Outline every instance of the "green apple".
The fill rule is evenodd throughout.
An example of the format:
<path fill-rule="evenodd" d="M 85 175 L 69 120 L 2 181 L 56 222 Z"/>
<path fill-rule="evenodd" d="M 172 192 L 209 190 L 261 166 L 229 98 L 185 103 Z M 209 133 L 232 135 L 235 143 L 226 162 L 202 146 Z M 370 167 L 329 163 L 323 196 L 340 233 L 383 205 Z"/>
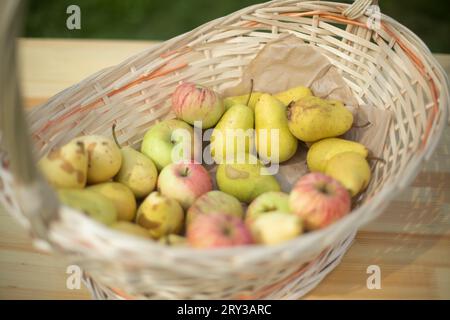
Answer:
<path fill-rule="evenodd" d="M 293 239 L 303 233 L 303 227 L 302 220 L 296 215 L 291 214 L 279 211 L 273 211 L 260 216 L 252 224 L 250 228 L 254 241 L 257 243 L 268 245 L 272 245 Z"/>
<path fill-rule="evenodd" d="M 194 130 L 190 125 L 180 120 L 172 119 L 168 120 L 165 120 L 151 127 L 146 133 L 143 139 L 140 151 L 151 159 L 159 170 L 170 164 L 179 160 L 186 160 L 193 159 L 194 155 Z"/>
<path fill-rule="evenodd" d="M 285 193 L 276 191 L 270 191 L 260 195 L 256 199 L 252 201 L 247 210 L 246 215 L 246 223 L 250 224 L 256 219 L 260 216 L 268 212 L 277 211 L 290 212 L 289 201 L 289 195 Z"/>

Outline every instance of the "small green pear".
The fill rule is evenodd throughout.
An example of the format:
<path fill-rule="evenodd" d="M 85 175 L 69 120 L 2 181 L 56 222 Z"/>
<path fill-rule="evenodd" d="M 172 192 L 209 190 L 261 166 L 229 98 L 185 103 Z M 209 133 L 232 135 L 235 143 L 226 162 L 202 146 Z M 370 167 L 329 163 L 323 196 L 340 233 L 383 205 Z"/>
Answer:
<path fill-rule="evenodd" d="M 347 140 L 338 138 L 327 138 L 316 142 L 311 145 L 308 151 L 307 156 L 307 163 L 309 170 L 313 172 L 317 171 L 320 172 L 324 172 L 326 167 L 327 162 L 333 157 L 338 154 L 344 152 L 352 151 L 357 153 L 366 158 L 368 154 L 367 148 L 363 145 L 357 142 Z"/>
<path fill-rule="evenodd" d="M 221 163 L 227 159 L 234 159 L 238 156 L 251 151 L 253 140 L 254 113 L 250 108 L 245 105 L 239 104 L 233 106 L 227 110 L 215 127 L 211 135 L 210 144 L 211 155 L 217 163 Z"/>
<path fill-rule="evenodd" d="M 280 186 L 275 177 L 269 174 L 269 172 L 256 157 L 250 154 L 247 154 L 243 163 L 235 161 L 231 162 L 226 162 L 218 165 L 216 175 L 216 179 L 219 190 L 220 190 L 234 196 L 242 202 L 250 203 L 254 199 L 262 193 L 270 191 L 280 191 Z"/>
<path fill-rule="evenodd" d="M 151 238 L 150 234 L 147 229 L 144 228 L 134 223 L 127 221 L 119 221 L 111 225 L 111 228 L 115 229 L 115 230 L 129 234 L 140 237 L 149 239 Z"/>
<path fill-rule="evenodd" d="M 263 93 L 261 92 L 252 92 L 249 100 L 249 94 L 242 95 L 238 96 L 233 96 L 225 98 L 223 101 L 226 110 L 227 110 L 233 106 L 236 105 L 247 105 L 247 101 L 248 103 L 248 107 L 249 107 L 253 110 L 259 98 Z"/>
<path fill-rule="evenodd" d="M 45 178 L 56 188 L 83 188 L 86 184 L 88 164 L 88 157 L 84 142 L 72 141 L 60 148 L 51 150 L 50 152 L 39 161 L 38 166 Z"/>
<path fill-rule="evenodd" d="M 306 96 L 290 104 L 287 108 L 288 123 L 289 129 L 294 136 L 305 142 L 312 142 L 331 137 L 335 137 L 343 134 L 351 128 L 353 121 L 353 115 L 341 102 L 333 100 L 326 100 L 312 96 Z"/>
<path fill-rule="evenodd" d="M 329 160 L 326 165 L 325 172 L 326 175 L 330 176 L 340 182 L 350 193 L 352 197 L 356 195 L 367 187 L 371 178 L 371 172 L 370 167 L 365 157 L 358 153 L 354 152 L 344 152 L 336 155 Z"/>
<path fill-rule="evenodd" d="M 306 96 L 312 96 L 312 93 L 310 89 L 306 87 L 302 86 L 297 86 L 281 92 L 274 94 L 274 97 L 281 101 L 285 106 L 294 101 L 294 102 Z"/>
<path fill-rule="evenodd" d="M 87 184 L 93 184 L 107 181 L 115 176 L 121 167 L 122 157 L 119 149 L 115 142 L 108 138 L 97 135 L 89 135 L 83 136 L 74 139 L 75 142 L 83 142 L 86 148 L 88 156 Z"/>
<path fill-rule="evenodd" d="M 59 200 L 64 204 L 68 206 L 81 211 L 95 220 L 106 225 L 110 225 L 117 221 L 118 214 L 114 203 L 109 199 L 103 195 L 92 190 L 84 189 L 59 189 L 58 194 Z"/>
<path fill-rule="evenodd" d="M 118 182 L 106 182 L 87 187 L 87 190 L 95 191 L 101 194 L 111 200 L 115 206 L 118 214 L 118 221 L 131 221 L 135 218 L 136 210 L 136 200 L 132 191 L 125 185 Z"/>
<path fill-rule="evenodd" d="M 137 213 L 136 222 L 143 227 L 149 230 L 150 235 L 154 239 L 158 239 L 166 235 L 180 232 L 183 226 L 184 218 L 184 213 L 180 204 L 175 200 L 167 197 L 156 191 L 146 197 L 140 206 Z"/>
<path fill-rule="evenodd" d="M 289 130 L 288 126 L 288 122 L 286 114 L 286 106 L 276 98 L 268 94 L 262 94 L 255 107 L 256 150 L 261 159 L 269 160 L 273 163 L 283 162 L 289 159 L 295 154 L 298 145 L 298 141 Z"/>

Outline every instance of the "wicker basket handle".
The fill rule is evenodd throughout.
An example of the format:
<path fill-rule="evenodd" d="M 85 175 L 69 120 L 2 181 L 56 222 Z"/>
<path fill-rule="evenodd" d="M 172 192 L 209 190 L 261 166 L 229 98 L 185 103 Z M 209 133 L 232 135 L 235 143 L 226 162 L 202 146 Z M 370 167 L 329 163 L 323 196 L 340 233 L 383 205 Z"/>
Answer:
<path fill-rule="evenodd" d="M 343 11 L 343 15 L 349 18 L 350 19 L 356 19 L 363 15 L 369 7 L 369 6 L 378 4 L 378 0 L 355 0 L 347 9 Z"/>
<path fill-rule="evenodd" d="M 17 57 L 16 40 L 22 28 L 22 19 L 24 11 L 24 4 L 22 0 L 1 0 L 0 5 L 0 135 L 0 147 L 4 150 L 9 161 L 9 168 L 14 178 L 14 193 L 21 213 L 27 217 L 33 234 L 42 239 L 47 240 L 47 228 L 50 222 L 57 217 L 59 205 L 55 193 L 39 174 L 35 166 L 27 123 L 25 119 L 22 100 L 20 92 L 19 81 L 17 70 Z"/>

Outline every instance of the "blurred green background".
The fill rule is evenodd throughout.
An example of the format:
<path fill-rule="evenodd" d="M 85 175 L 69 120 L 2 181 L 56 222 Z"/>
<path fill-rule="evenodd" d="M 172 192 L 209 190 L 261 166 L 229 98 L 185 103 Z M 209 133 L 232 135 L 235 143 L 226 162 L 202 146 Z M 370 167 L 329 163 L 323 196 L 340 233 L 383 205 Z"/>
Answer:
<path fill-rule="evenodd" d="M 213 19 L 233 12 L 249 5 L 262 2 L 261 0 L 135 0 L 131 1 L 117 0 L 28 0 L 28 12 L 26 22 L 25 36 L 30 37 L 87 38 L 164 40 L 180 34 Z M 408 27 L 421 37 L 433 52 L 450 53 L 450 10 L 448 10 L 448 0 L 380 0 L 381 11 L 397 20 Z M 81 7 L 81 30 L 67 30 L 66 25 L 66 8 L 73 3 Z M 352 1 L 341 0 L 342 3 Z"/>

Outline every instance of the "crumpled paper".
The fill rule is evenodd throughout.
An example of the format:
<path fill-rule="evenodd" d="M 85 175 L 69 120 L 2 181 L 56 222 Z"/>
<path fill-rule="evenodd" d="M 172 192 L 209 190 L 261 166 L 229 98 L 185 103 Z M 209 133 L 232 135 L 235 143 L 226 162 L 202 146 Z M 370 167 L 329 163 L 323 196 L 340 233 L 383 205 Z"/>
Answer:
<path fill-rule="evenodd" d="M 291 35 L 268 43 L 246 67 L 243 71 L 241 82 L 235 86 L 224 91 L 224 96 L 232 96 L 250 93 L 251 79 L 253 79 L 253 91 L 260 91 L 270 93 L 276 93 L 297 86 L 305 86 L 310 88 L 315 96 L 342 101 L 352 112 L 354 116 L 354 125 L 359 126 L 370 123 L 362 128 L 354 127 L 345 134 L 344 138 L 360 142 L 366 146 L 374 156 L 381 157 L 392 115 L 389 111 L 366 105 L 359 106 L 357 100 L 336 67 L 331 64 L 330 60 L 315 47 L 304 43 L 296 37 Z M 277 176 L 283 190 L 289 192 L 298 178 L 307 173 L 306 156 L 307 149 L 306 145 L 299 143 L 298 151 L 294 157 L 281 164 Z"/>

